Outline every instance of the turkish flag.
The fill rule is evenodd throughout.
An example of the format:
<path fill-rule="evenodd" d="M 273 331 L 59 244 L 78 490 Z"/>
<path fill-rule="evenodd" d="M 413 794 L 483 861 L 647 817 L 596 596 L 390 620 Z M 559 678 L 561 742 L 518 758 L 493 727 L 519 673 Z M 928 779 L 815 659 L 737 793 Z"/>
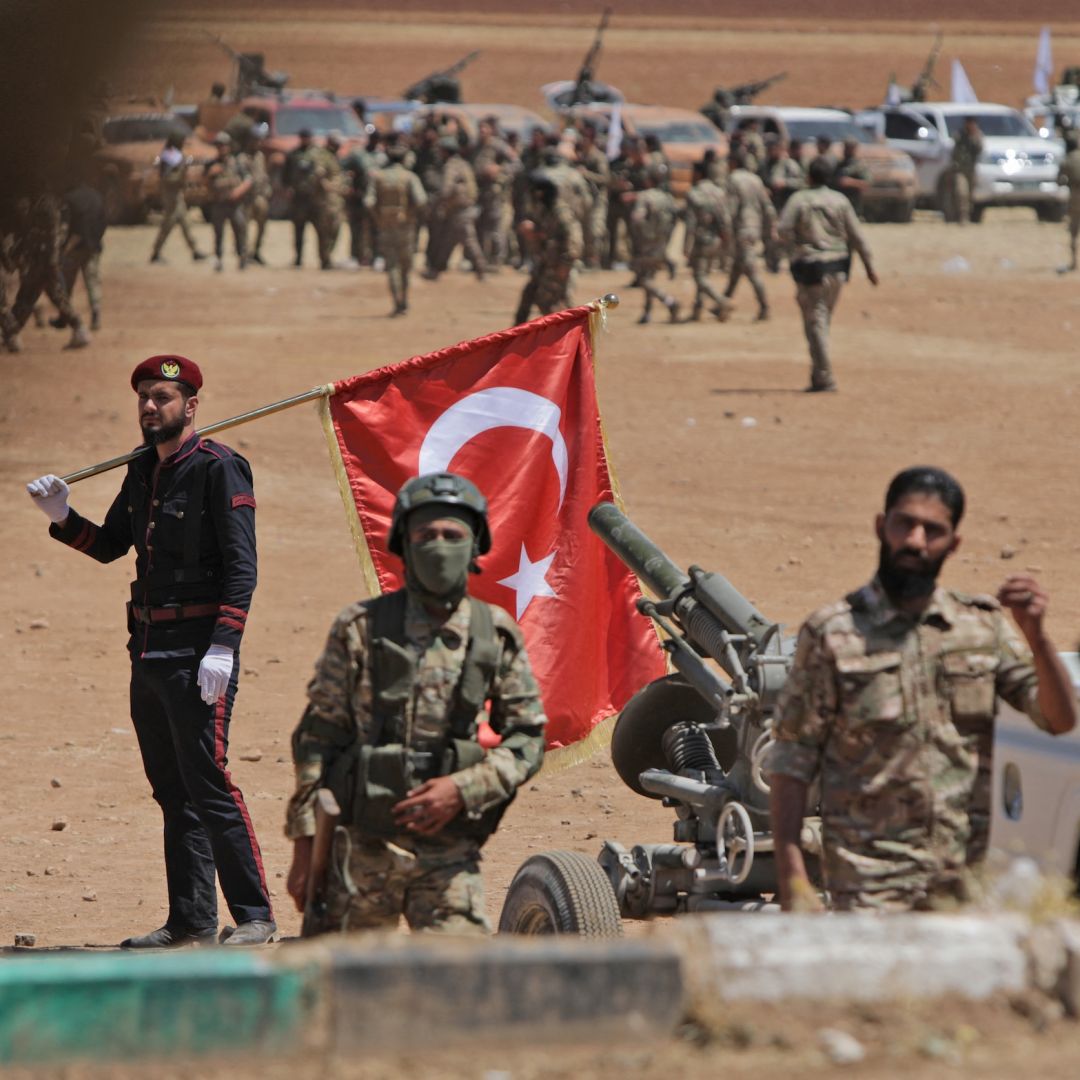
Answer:
<path fill-rule="evenodd" d="M 396 493 L 404 482 L 417 475 L 448 470 L 471 479 L 488 498 L 493 548 L 480 562 L 482 573 L 470 579 L 469 592 L 508 611 L 520 622 L 548 716 L 548 747 L 565 747 L 584 739 L 600 721 L 618 711 L 639 687 L 665 673 L 665 660 L 650 622 L 634 609 L 639 593 L 636 577 L 588 530 L 587 513 L 597 501 L 614 499 L 594 385 L 590 306 L 582 306 L 338 382 L 329 397 L 328 428 L 332 451 L 340 455 L 339 477 L 351 500 L 370 560 L 369 585 L 387 592 L 403 584 L 403 563 L 387 551 L 386 540 Z"/>

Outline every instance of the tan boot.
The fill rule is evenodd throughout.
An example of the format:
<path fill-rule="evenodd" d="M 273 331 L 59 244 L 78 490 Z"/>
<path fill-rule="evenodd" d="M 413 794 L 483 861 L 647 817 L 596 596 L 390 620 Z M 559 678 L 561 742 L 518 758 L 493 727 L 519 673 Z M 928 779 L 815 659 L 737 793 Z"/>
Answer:
<path fill-rule="evenodd" d="M 91 335 L 84 326 L 80 325 L 74 328 L 70 339 L 64 348 L 68 350 L 72 350 L 82 348 L 91 344 Z"/>

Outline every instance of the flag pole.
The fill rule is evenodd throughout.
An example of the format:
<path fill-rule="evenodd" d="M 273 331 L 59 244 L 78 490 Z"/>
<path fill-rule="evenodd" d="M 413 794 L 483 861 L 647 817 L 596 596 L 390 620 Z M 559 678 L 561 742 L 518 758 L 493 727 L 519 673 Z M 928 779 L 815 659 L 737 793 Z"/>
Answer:
<path fill-rule="evenodd" d="M 332 384 L 324 384 L 303 393 L 260 407 L 208 426 L 199 430 L 201 435 L 206 436 L 291 408 L 304 403 L 329 396 L 333 391 Z M 144 446 L 122 455 L 82 469 L 60 478 L 66 483 L 70 484 L 111 470 L 126 464 L 152 448 L 148 446 Z"/>

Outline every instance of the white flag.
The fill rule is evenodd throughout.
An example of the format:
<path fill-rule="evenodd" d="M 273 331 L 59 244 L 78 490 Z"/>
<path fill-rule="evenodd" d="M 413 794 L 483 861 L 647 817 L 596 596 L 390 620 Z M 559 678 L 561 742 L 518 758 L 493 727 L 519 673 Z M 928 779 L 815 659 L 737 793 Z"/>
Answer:
<path fill-rule="evenodd" d="M 966 104 L 978 104 L 978 99 L 970 81 L 959 59 L 954 59 L 952 63 L 951 76 L 951 101 Z"/>
<path fill-rule="evenodd" d="M 621 103 L 616 101 L 612 107 L 608 130 L 605 152 L 609 161 L 618 157 L 621 150 L 622 136 Z"/>
<path fill-rule="evenodd" d="M 1049 27 L 1043 27 L 1039 39 L 1033 79 L 1034 87 L 1037 93 L 1044 96 L 1049 94 L 1053 78 L 1053 66 L 1051 44 L 1051 31 Z"/>

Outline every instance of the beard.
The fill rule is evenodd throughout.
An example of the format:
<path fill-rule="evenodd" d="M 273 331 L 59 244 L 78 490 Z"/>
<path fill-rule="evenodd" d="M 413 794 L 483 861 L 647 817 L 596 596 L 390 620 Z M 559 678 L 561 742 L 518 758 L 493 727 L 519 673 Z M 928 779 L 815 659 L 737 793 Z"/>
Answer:
<path fill-rule="evenodd" d="M 937 579 L 947 554 L 936 560 L 931 560 L 910 549 L 903 548 L 895 553 L 891 552 L 883 540 L 880 546 L 878 577 L 887 596 L 894 602 L 927 598 L 932 594 L 936 586 Z M 919 566 L 910 568 L 897 565 L 896 559 L 905 555 L 919 559 Z"/>
<path fill-rule="evenodd" d="M 156 446 L 170 441 L 180 435 L 184 429 L 184 419 L 182 417 L 171 423 L 163 424 L 155 430 L 148 429 L 144 426 L 141 426 L 144 442 L 148 446 Z"/>

